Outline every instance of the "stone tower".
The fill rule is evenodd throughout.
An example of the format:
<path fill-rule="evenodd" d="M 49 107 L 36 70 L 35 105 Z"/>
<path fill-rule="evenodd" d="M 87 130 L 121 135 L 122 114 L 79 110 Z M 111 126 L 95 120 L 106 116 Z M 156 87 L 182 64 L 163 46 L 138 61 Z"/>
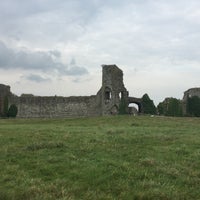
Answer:
<path fill-rule="evenodd" d="M 125 87 L 123 81 L 123 73 L 121 69 L 120 69 L 115 65 L 102 65 L 102 87 L 100 91 L 101 91 L 101 101 L 102 115 L 118 114 L 120 105 L 122 102 L 126 104 L 126 111 L 128 111 L 128 92 Z"/>

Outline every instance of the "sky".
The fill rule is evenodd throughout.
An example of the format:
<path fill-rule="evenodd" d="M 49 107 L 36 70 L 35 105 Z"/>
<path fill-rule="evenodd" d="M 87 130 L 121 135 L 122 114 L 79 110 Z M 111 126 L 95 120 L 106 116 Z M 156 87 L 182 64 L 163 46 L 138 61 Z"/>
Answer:
<path fill-rule="evenodd" d="M 200 87 L 200 0 L 194 0 L 89 0 L 0 0 L 0 83 L 11 86 L 11 91 L 18 96 L 24 93 L 45 96 L 78 96 L 93 95 L 97 93 L 101 86 L 102 76 L 102 64 L 115 64 L 124 72 L 124 83 L 131 96 L 140 97 L 147 92 L 156 105 L 167 97 L 182 99 L 185 90 L 195 87 Z"/>

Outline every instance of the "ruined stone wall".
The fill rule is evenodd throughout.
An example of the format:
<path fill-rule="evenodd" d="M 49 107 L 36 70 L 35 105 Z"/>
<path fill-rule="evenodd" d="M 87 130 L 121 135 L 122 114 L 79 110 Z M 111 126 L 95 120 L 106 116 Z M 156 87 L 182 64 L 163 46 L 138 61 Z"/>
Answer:
<path fill-rule="evenodd" d="M 4 103 L 5 97 L 9 97 L 11 94 L 10 90 L 10 86 L 4 85 L 5 84 L 0 84 L 0 115 L 1 117 L 4 113 L 3 114 L 4 110 Z"/>
<path fill-rule="evenodd" d="M 102 86 L 97 95 L 90 96 L 72 97 L 59 97 L 55 96 L 47 97 L 36 96 L 28 94 L 24 94 L 19 97 L 15 95 L 10 92 L 10 86 L 0 85 L 0 115 L 3 110 L 3 98 L 8 95 L 9 97 L 9 105 L 14 104 L 18 107 L 18 112 L 17 117 L 31 118 L 32 117 L 75 117 L 88 116 L 105 115 L 118 114 L 119 112 L 120 103 L 124 100 L 127 105 L 127 112 L 128 110 L 128 105 L 129 101 L 128 96 L 128 92 L 125 87 L 123 81 L 123 74 L 122 70 L 115 65 L 103 65 L 102 68 L 103 75 L 102 76 Z"/>
<path fill-rule="evenodd" d="M 186 109 L 187 105 L 187 101 L 189 97 L 198 96 L 200 99 L 200 88 L 192 88 L 188 89 L 188 90 L 184 92 L 183 101 L 182 99 L 183 110 L 183 114 L 186 115 L 187 115 L 187 107 Z"/>
<path fill-rule="evenodd" d="M 190 88 L 192 89 L 188 89 L 188 90 L 184 92 L 184 95 L 183 100 L 186 101 L 187 101 L 187 98 L 190 97 L 196 96 L 200 97 L 200 88 Z"/>
<path fill-rule="evenodd" d="M 92 116 L 99 115 L 99 111 L 100 109 L 98 106 L 98 100 L 97 96 L 93 95 L 95 96 L 81 97 L 56 97 L 58 96 L 51 97 L 29 96 L 20 96 L 22 97 L 13 96 L 11 100 L 11 103 L 15 103 L 18 108 L 18 112 L 17 117 L 33 118 L 42 117 L 71 117 Z"/>
<path fill-rule="evenodd" d="M 102 100 L 101 98 L 102 108 L 102 115 L 118 114 L 120 104 L 122 99 L 127 103 L 128 103 L 128 92 L 124 86 L 123 79 L 123 73 L 121 69 L 120 69 L 115 65 L 103 65 L 102 68 L 103 75 L 102 76 L 102 83 L 101 94 Z M 127 112 L 128 110 L 128 105 L 127 107 Z"/>

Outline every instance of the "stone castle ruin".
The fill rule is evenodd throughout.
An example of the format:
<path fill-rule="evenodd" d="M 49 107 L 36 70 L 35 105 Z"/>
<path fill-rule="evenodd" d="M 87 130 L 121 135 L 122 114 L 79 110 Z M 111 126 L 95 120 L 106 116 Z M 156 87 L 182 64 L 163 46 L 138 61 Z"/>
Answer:
<path fill-rule="evenodd" d="M 128 107 L 129 103 L 134 103 L 138 105 L 138 112 L 142 112 L 142 106 L 140 98 L 130 97 L 128 92 L 124 85 L 123 80 L 123 74 L 122 70 L 115 65 L 102 65 L 102 86 L 96 95 L 88 96 L 73 96 L 69 97 L 51 96 L 36 96 L 29 94 L 24 94 L 20 96 L 13 95 L 10 90 L 10 86 L 0 84 L 0 116 L 3 116 L 5 108 L 5 102 L 6 98 L 9 106 L 14 103 L 18 108 L 18 112 L 17 117 L 30 118 L 39 117 L 43 117 L 47 118 L 52 117 L 75 117 L 88 116 L 111 115 L 115 115 L 119 113 L 121 108 L 123 107 L 125 113 L 130 113 L 134 110 Z"/>
<path fill-rule="evenodd" d="M 191 97 L 196 96 L 200 98 L 200 88 L 192 88 L 188 89 L 188 90 L 184 92 L 183 101 L 187 101 L 188 97 Z"/>
<path fill-rule="evenodd" d="M 182 99 L 183 109 L 183 115 L 186 115 L 187 113 L 187 104 L 188 98 L 190 98 L 196 96 L 200 98 L 200 88 L 192 88 L 188 89 L 188 90 L 184 92 L 183 101 Z"/>

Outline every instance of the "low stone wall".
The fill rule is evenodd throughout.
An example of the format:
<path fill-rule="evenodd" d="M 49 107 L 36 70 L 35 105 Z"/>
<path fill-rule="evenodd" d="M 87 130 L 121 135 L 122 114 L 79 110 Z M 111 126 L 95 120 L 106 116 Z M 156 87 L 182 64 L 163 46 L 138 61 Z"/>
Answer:
<path fill-rule="evenodd" d="M 11 99 L 11 104 L 15 104 L 18 108 L 18 112 L 17 117 L 29 118 L 46 117 L 46 118 L 53 117 L 71 117 L 92 116 L 99 115 L 100 108 L 98 106 L 97 96 L 95 95 L 93 96 L 71 97 L 59 97 L 55 96 L 51 97 L 29 96 L 24 97 L 24 96 L 19 97 L 15 96 L 14 95 Z"/>

